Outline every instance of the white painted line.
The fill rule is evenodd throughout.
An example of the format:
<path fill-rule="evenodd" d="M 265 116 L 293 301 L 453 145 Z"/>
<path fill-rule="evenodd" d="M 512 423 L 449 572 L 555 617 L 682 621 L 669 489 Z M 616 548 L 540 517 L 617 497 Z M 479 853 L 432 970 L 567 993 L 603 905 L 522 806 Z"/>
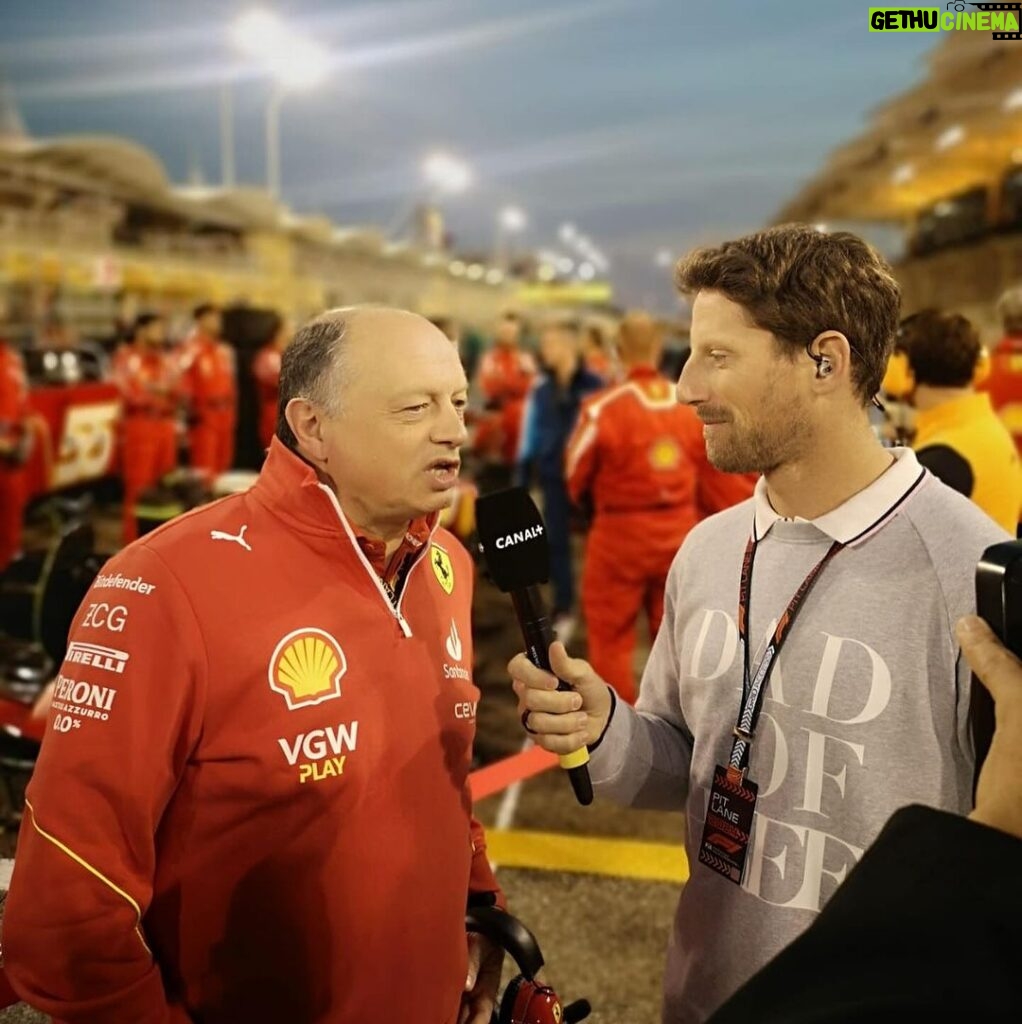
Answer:
<path fill-rule="evenodd" d="M 515 782 L 506 790 L 499 806 L 494 825 L 495 830 L 506 830 L 512 827 L 520 796 L 522 785 L 522 780 Z M 526 736 L 519 752 L 524 752 L 532 748 L 533 744 L 531 737 Z M 497 863 L 491 863 L 492 869 L 496 872 L 499 866 Z"/>

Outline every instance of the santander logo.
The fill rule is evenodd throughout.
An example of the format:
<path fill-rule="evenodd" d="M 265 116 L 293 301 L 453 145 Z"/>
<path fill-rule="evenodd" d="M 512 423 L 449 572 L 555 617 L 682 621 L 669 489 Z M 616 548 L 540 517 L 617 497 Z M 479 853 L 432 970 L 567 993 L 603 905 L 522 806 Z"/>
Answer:
<path fill-rule="evenodd" d="M 461 661 L 463 653 L 462 643 L 455 622 L 452 617 L 451 624 L 451 628 L 445 644 L 446 650 L 451 659 L 457 662 Z"/>

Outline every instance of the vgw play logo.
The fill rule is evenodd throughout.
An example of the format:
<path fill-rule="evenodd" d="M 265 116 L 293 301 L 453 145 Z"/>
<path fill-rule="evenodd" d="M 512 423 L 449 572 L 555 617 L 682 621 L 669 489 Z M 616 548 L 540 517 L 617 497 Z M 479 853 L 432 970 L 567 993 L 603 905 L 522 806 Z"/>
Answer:
<path fill-rule="evenodd" d="M 990 32 L 995 40 L 1022 40 L 1022 1 L 1011 3 L 966 3 L 961 0 L 953 0 L 942 7 L 869 7 L 869 32 L 914 32 L 975 31 Z"/>

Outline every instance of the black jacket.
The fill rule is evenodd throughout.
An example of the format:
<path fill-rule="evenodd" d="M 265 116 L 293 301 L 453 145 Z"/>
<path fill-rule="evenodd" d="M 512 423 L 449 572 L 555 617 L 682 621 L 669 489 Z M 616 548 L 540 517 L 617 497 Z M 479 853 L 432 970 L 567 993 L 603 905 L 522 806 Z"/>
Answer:
<path fill-rule="evenodd" d="M 1022 1015 L 1022 840 L 945 812 L 914 806 L 898 810 L 811 927 L 756 975 L 710 1018 L 710 1024 L 874 1024 L 878 1022 L 977 1021 L 1019 1020 Z"/>

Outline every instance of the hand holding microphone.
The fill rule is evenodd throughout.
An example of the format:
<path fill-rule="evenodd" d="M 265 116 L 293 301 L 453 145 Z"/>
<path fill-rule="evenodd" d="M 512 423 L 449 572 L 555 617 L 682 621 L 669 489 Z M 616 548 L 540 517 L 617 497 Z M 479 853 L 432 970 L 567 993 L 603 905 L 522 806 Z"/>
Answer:
<path fill-rule="evenodd" d="M 519 701 L 519 712 L 529 732 L 535 736 L 537 745 L 556 754 L 567 754 L 596 742 L 606 727 L 612 708 L 612 701 L 607 685 L 586 660 L 569 657 L 562 643 L 556 642 L 550 648 L 550 672 L 534 666 L 524 654 L 517 655 L 508 666 Z M 558 680 L 562 680 L 572 688 L 566 691 L 558 689 Z"/>
<path fill-rule="evenodd" d="M 592 802 L 593 794 L 587 765 L 589 756 L 581 727 L 582 717 L 576 714 L 568 720 L 558 720 L 557 715 L 586 707 L 586 693 L 592 694 L 597 688 L 589 679 L 599 679 L 586 663 L 568 657 L 562 645 L 553 643 L 554 635 L 540 589 L 549 577 L 549 551 L 543 521 L 526 488 L 514 488 L 480 497 L 476 507 L 479 542 L 492 578 L 501 590 L 510 594 L 526 646 L 526 653 L 512 662 L 512 674 L 527 688 L 537 691 L 528 699 L 537 703 L 533 706 L 519 693 L 523 724 L 536 735 L 544 738 L 540 745 L 560 755 L 561 767 L 567 771 L 577 800 L 585 806 Z M 586 684 L 585 692 L 574 693 L 571 688 L 576 678 Z M 559 675 L 562 668 L 569 674 L 559 679 L 550 673 L 551 667 Z M 604 693 L 608 706 L 603 721 L 610 715 L 610 696 Z M 533 711 L 544 713 L 537 726 Z M 570 746 L 571 738 L 579 740 Z"/>

